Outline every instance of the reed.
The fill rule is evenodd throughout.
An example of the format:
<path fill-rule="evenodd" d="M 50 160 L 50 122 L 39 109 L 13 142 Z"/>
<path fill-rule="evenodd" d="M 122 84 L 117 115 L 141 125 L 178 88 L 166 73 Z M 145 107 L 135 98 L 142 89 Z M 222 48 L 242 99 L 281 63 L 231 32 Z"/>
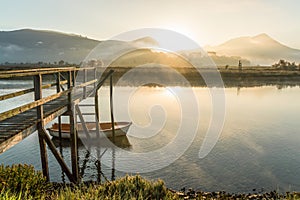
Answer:
<path fill-rule="evenodd" d="M 30 197 L 36 199 L 38 199 L 42 197 L 47 189 L 50 187 L 50 184 L 46 182 L 46 178 L 39 171 L 35 171 L 33 166 L 24 164 L 24 165 L 19 164 L 10 166 L 4 166 L 3 163 L 0 167 L 0 179 L 1 197 L 6 196 L 11 193 L 13 198 L 15 194 L 16 199 L 19 199 L 21 197 Z"/>
<path fill-rule="evenodd" d="M 150 199 L 165 200 L 190 199 L 207 199 L 218 199 L 222 200 L 229 199 L 286 199 L 295 200 L 300 199 L 300 193 L 296 192 L 286 193 L 285 195 L 280 194 L 275 191 L 269 193 L 259 194 L 231 194 L 224 192 L 199 192 L 190 191 L 186 193 L 172 191 L 167 188 L 162 180 L 152 181 L 145 179 L 139 175 L 133 176 L 126 175 L 126 176 L 111 182 L 107 182 L 102 184 L 91 183 L 93 184 L 83 184 L 76 186 L 72 185 L 63 185 L 58 188 L 56 184 L 51 183 L 47 183 L 41 172 L 35 171 L 33 166 L 18 164 L 20 165 L 5 166 L 0 164 L 0 200 L 40 199 L 45 200 L 51 199 L 56 200 L 68 200 L 81 199 L 88 200 L 105 199 L 109 200 L 114 199 L 118 200 L 119 199 Z"/>

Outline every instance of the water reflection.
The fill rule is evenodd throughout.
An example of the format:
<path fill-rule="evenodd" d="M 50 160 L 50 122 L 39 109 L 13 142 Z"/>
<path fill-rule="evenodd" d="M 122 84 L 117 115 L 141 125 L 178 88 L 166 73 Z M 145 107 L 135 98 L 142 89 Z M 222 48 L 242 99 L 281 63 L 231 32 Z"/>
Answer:
<path fill-rule="evenodd" d="M 225 190 L 229 192 L 250 192 L 254 189 L 263 188 L 267 191 L 278 189 L 283 192 L 287 190 L 300 190 L 300 168 L 300 145 L 299 123 L 300 111 L 300 87 L 279 89 L 275 87 L 266 86 L 266 87 L 240 88 L 226 88 L 226 121 L 220 138 L 211 153 L 203 159 L 199 159 L 198 152 L 211 117 L 211 111 L 212 107 L 209 94 L 206 88 L 193 88 L 199 100 L 199 111 L 200 115 L 199 128 L 197 135 L 189 149 L 177 160 L 168 167 L 149 173 L 141 173 L 141 175 L 149 179 L 163 179 L 168 187 L 179 190 L 183 187 L 214 191 Z M 142 103 L 133 108 L 133 119 L 137 119 L 124 139 L 124 143 L 115 148 L 105 144 L 98 148 L 94 147 L 88 148 L 81 145 L 78 150 L 79 156 L 80 172 L 84 181 L 92 180 L 101 182 L 125 175 L 122 171 L 115 170 L 125 162 L 126 167 L 139 166 L 141 161 L 129 162 L 120 149 L 136 153 L 152 151 L 161 147 L 172 141 L 174 131 L 178 126 L 175 103 L 162 89 L 144 87 L 136 98 Z M 41 167 L 37 134 L 32 134 L 22 142 L 0 155 L 0 163 L 7 165 L 15 163 L 25 163 L 34 165 L 39 171 Z M 135 111 L 155 97 L 162 97 L 166 104 L 170 115 L 161 132 L 153 137 L 150 131 L 140 133 L 137 126 L 147 124 L 147 116 L 139 116 L 144 113 Z M 127 115 L 126 102 L 121 97 L 127 94 L 129 89 L 125 87 L 117 90 L 120 98 L 115 98 L 115 115 L 118 121 L 128 121 L 132 118 Z M 49 168 L 51 176 L 51 181 L 68 181 L 66 177 L 61 177 L 60 167 L 51 153 L 49 153 Z M 109 117 L 104 114 L 109 112 L 106 106 L 109 102 L 107 92 L 103 91 L 101 98 L 101 121 L 109 121 Z M 70 148 L 68 142 L 64 142 L 57 146 L 70 167 Z M 159 112 L 154 112 L 154 120 L 160 121 L 166 116 Z M 33 98 L 30 97 L 11 104 L 23 103 Z M 185 92 L 185 88 L 178 87 L 173 89 Z M 186 129 L 187 135 L 190 130 Z M 153 123 L 158 126 L 162 124 Z M 57 144 L 57 140 L 52 141 Z M 138 138 L 139 134 L 143 137 Z"/>
<path fill-rule="evenodd" d="M 79 169 L 80 178 L 84 178 L 87 174 L 89 180 L 91 172 L 86 173 L 86 170 L 92 168 L 93 170 L 92 174 L 96 174 L 96 178 L 97 182 L 101 183 L 104 178 L 104 181 L 115 180 L 116 174 L 115 176 L 116 148 L 128 149 L 132 148 L 127 136 L 119 136 L 114 139 L 114 141 L 110 138 L 108 143 L 106 140 L 101 139 L 87 146 L 79 139 L 78 141 Z M 58 150 L 64 159 L 64 153 L 69 157 L 70 149 L 70 141 L 66 139 L 61 139 L 54 137 L 51 140 Z M 108 175 L 103 172 L 101 160 L 105 154 L 110 154 L 112 163 L 111 164 L 111 175 L 108 179 Z M 64 172 L 61 172 L 61 180 L 64 184 L 66 181 L 66 176 Z M 92 155 L 97 155 L 96 157 Z M 107 150 L 110 149 L 110 151 Z"/>

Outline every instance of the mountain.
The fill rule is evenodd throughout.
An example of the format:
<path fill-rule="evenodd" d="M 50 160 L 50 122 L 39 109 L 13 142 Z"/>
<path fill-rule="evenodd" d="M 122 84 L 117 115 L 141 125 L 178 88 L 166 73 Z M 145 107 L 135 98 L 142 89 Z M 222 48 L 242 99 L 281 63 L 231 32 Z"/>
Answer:
<path fill-rule="evenodd" d="M 252 65 L 258 65 L 256 64 L 265 65 L 269 65 L 273 64 L 281 59 L 288 60 L 294 62 L 300 62 L 300 50 L 291 48 L 287 46 L 280 43 L 264 33 L 251 37 L 241 37 L 230 40 L 220 45 L 216 46 L 209 46 L 205 48 L 207 51 L 211 51 L 215 52 L 219 55 L 232 56 L 239 56 L 246 59 L 250 60 Z"/>
<path fill-rule="evenodd" d="M 113 54 L 120 51 L 124 51 L 140 47 L 158 47 L 159 45 L 157 41 L 150 37 L 140 38 L 136 40 L 128 42 L 124 41 L 110 40 L 100 42 L 100 41 L 90 39 L 78 35 L 61 33 L 59 32 L 39 30 L 25 29 L 20 30 L 10 31 L 0 31 L 0 63 L 10 62 L 11 63 L 33 63 L 41 61 L 44 62 L 57 62 L 61 60 L 71 63 L 81 63 L 86 57 L 92 59 L 93 53 L 98 55 L 93 59 L 105 58 L 109 58 L 109 56 L 114 56 Z M 96 52 L 91 52 L 95 47 L 99 47 Z"/>
<path fill-rule="evenodd" d="M 11 31 L 0 31 L 0 63 L 9 62 L 13 63 L 16 62 L 37 62 L 41 61 L 46 62 L 53 62 L 57 61 L 62 60 L 73 63 L 78 63 L 82 61 L 87 55 L 99 42 L 99 41 L 86 38 L 81 36 L 61 33 L 52 31 L 45 31 L 26 29 Z"/>
<path fill-rule="evenodd" d="M 122 54 L 141 47 L 159 47 L 158 42 L 149 36 L 132 41 L 119 41 L 115 40 L 101 41 L 90 39 L 79 35 L 60 33 L 60 32 L 37 30 L 23 29 L 12 31 L 0 31 L 0 63 L 10 62 L 11 63 L 33 63 L 41 61 L 44 62 L 57 62 L 61 60 L 71 63 L 80 63 L 89 55 L 89 59 L 94 59 L 105 58 L 107 61 L 116 59 L 115 55 Z M 241 37 L 230 40 L 220 45 L 207 47 L 204 50 L 209 51 L 208 55 L 214 60 L 217 65 L 236 65 L 240 59 L 244 65 L 258 65 L 269 65 L 273 64 L 281 59 L 287 60 L 291 62 L 300 62 L 300 50 L 288 47 L 275 40 L 266 34 L 261 34 L 253 37 Z M 119 64 L 124 65 L 141 64 L 145 62 L 156 61 L 160 63 L 172 63 L 177 62 L 177 65 L 184 65 L 180 61 L 174 60 L 174 56 L 155 52 L 140 51 L 136 51 L 119 60 Z M 201 62 L 201 55 L 195 51 L 186 51 L 185 54 L 189 60 L 195 60 Z M 95 47 L 99 47 L 96 51 L 92 51 Z"/>

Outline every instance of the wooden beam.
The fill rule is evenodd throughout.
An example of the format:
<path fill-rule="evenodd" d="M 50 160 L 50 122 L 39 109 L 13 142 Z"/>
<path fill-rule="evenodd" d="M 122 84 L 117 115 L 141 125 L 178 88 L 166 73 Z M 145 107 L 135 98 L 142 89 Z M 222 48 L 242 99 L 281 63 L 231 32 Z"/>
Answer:
<path fill-rule="evenodd" d="M 91 138 L 90 135 L 89 131 L 84 120 L 83 116 L 79 107 L 78 105 L 79 104 L 75 105 L 75 108 L 78 115 L 84 131 L 87 137 L 87 139 L 90 139 Z M 94 113 L 93 113 L 94 115 L 96 114 Z"/>
<path fill-rule="evenodd" d="M 70 92 L 68 95 L 68 105 L 70 128 L 70 134 L 71 156 L 72 172 L 74 180 L 74 183 L 78 183 L 79 181 L 79 174 L 78 161 L 77 142 L 77 133 L 76 129 L 75 112 L 75 106 L 72 99 L 72 95 Z M 72 82 L 73 75 L 71 71 L 68 74 L 68 89 L 69 91 L 72 87 L 72 84 L 74 84 L 73 80 Z"/>
<path fill-rule="evenodd" d="M 30 89 L 26 89 L 19 91 L 13 93 L 7 94 L 0 96 L 0 101 L 12 98 L 26 94 L 32 92 L 34 92 L 34 88 L 28 88 Z M 52 87 L 56 85 L 56 83 L 51 83 L 53 84 L 47 84 L 42 86 L 43 89 L 46 89 Z M 61 81 L 60 84 L 65 84 L 68 82 L 66 81 Z"/>
<path fill-rule="evenodd" d="M 29 76 L 33 76 L 41 74 L 41 75 L 46 74 L 53 74 L 59 72 L 79 71 L 84 70 L 93 70 L 96 68 L 94 67 L 86 67 L 82 68 L 74 67 L 64 67 L 60 68 L 40 68 L 24 70 L 13 70 L 1 71 L 0 74 L 0 78 L 9 78 L 20 77 Z"/>
<path fill-rule="evenodd" d="M 44 175 L 49 182 L 50 179 L 48 165 L 48 156 L 47 154 L 46 143 L 43 137 L 43 128 L 44 124 L 43 119 L 43 106 L 41 105 L 40 104 L 37 108 L 37 118 L 39 121 L 37 125 L 39 142 L 40 148 L 40 154 L 41 158 L 43 175 Z M 34 77 L 34 81 L 35 97 L 35 101 L 40 100 L 42 97 L 42 75 L 40 74 L 35 76 Z"/>
<path fill-rule="evenodd" d="M 113 78 L 111 74 L 110 79 L 110 112 L 111 116 L 112 130 L 112 139 L 114 143 L 115 141 L 115 125 L 114 121 L 113 106 Z"/>
<path fill-rule="evenodd" d="M 11 137 L 7 139 L 2 141 L 0 139 L 0 153 L 2 153 L 20 142 L 35 131 L 37 130 L 36 125 L 38 123 L 34 123 L 28 126 L 24 129 L 17 131 L 15 129 L 13 130 L 0 130 L 0 135 L 4 134 L 1 132 L 3 131 L 6 133 L 11 135 Z M 67 111 L 67 107 L 66 106 L 57 110 L 51 114 L 46 116 L 44 114 L 44 123 L 45 125 L 57 117 L 61 115 Z"/>
<path fill-rule="evenodd" d="M 84 71 L 84 78 L 83 76 L 84 80 L 83 81 L 86 85 L 87 80 L 87 70 L 84 69 L 83 73 Z M 85 100 L 86 96 L 86 86 L 85 84 L 83 87 L 83 97 Z"/>
<path fill-rule="evenodd" d="M 75 67 L 68 67 L 66 68 L 46 68 L 27 70 L 12 70 L 0 72 L 0 78 L 13 78 L 17 77 L 32 76 L 48 74 L 53 74 L 59 72 L 66 72 L 79 70 Z"/>
<path fill-rule="evenodd" d="M 16 134 L 15 134 L 8 139 L 4 140 L 5 141 L 0 141 L 0 153 L 2 153 L 4 152 L 13 146 L 21 141 L 36 130 L 36 124 L 34 124 L 26 129 L 21 131 Z"/>
<path fill-rule="evenodd" d="M 93 84 L 97 82 L 97 79 L 93 79 L 93 80 L 86 82 L 76 86 L 76 88 L 83 88 L 81 87 L 86 88 L 86 86 Z"/>
<path fill-rule="evenodd" d="M 56 78 L 56 89 L 58 94 L 61 90 L 61 84 L 60 86 L 61 78 L 61 74 L 62 73 L 58 72 Z M 58 125 L 59 129 L 58 127 L 59 134 L 59 138 L 61 141 L 62 137 L 62 133 L 61 120 L 61 115 L 59 115 L 58 118 L 58 123 L 59 127 Z"/>
<path fill-rule="evenodd" d="M 63 171 L 63 173 L 64 171 L 71 182 L 75 183 L 76 181 L 73 176 L 63 159 L 59 152 L 57 151 L 55 146 L 51 140 L 49 136 L 46 132 L 44 128 L 43 127 L 42 134 L 42 135 L 48 146 L 51 151 L 61 167 Z"/>

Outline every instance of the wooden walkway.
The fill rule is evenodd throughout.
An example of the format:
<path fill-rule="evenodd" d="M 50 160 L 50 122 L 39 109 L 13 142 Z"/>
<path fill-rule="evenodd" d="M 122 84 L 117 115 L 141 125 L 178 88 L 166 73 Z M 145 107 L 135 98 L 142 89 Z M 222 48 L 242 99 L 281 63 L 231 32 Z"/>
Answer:
<path fill-rule="evenodd" d="M 95 96 L 95 108 L 98 106 L 98 93 L 96 92 L 109 76 L 112 89 L 112 75 L 113 71 L 110 71 L 106 77 L 100 81 L 97 80 L 97 72 L 95 68 L 81 68 L 69 67 L 67 68 L 50 68 L 23 70 L 0 71 L 0 79 L 22 79 L 22 77 L 33 77 L 34 88 L 24 89 L 10 94 L 0 95 L 0 105 L 5 107 L 5 100 L 9 100 L 13 101 L 14 98 L 25 94 L 34 93 L 34 101 L 24 105 L 16 107 L 4 112 L 0 113 L 0 153 L 1 153 L 13 146 L 34 132 L 38 131 L 43 172 L 44 175 L 49 179 L 47 152 L 46 145 L 48 146 L 63 170 L 71 181 L 75 183 L 79 182 L 80 178 L 78 174 L 77 136 L 76 125 L 76 111 L 75 107 L 78 106 L 79 102 L 87 97 L 94 92 Z M 69 116 L 70 122 L 70 137 L 72 172 L 68 168 L 62 157 L 56 149 L 45 129 L 45 125 L 52 121 L 53 119 L 58 118 L 60 124 L 62 115 Z M 56 93 L 43 98 L 43 89 L 51 88 L 56 87 Z M 52 75 L 56 79 L 51 83 L 43 84 L 43 79 Z M 80 84 L 75 83 L 75 78 L 80 72 L 82 76 L 80 79 Z M 95 110 L 95 114 L 99 117 L 99 111 Z"/>

